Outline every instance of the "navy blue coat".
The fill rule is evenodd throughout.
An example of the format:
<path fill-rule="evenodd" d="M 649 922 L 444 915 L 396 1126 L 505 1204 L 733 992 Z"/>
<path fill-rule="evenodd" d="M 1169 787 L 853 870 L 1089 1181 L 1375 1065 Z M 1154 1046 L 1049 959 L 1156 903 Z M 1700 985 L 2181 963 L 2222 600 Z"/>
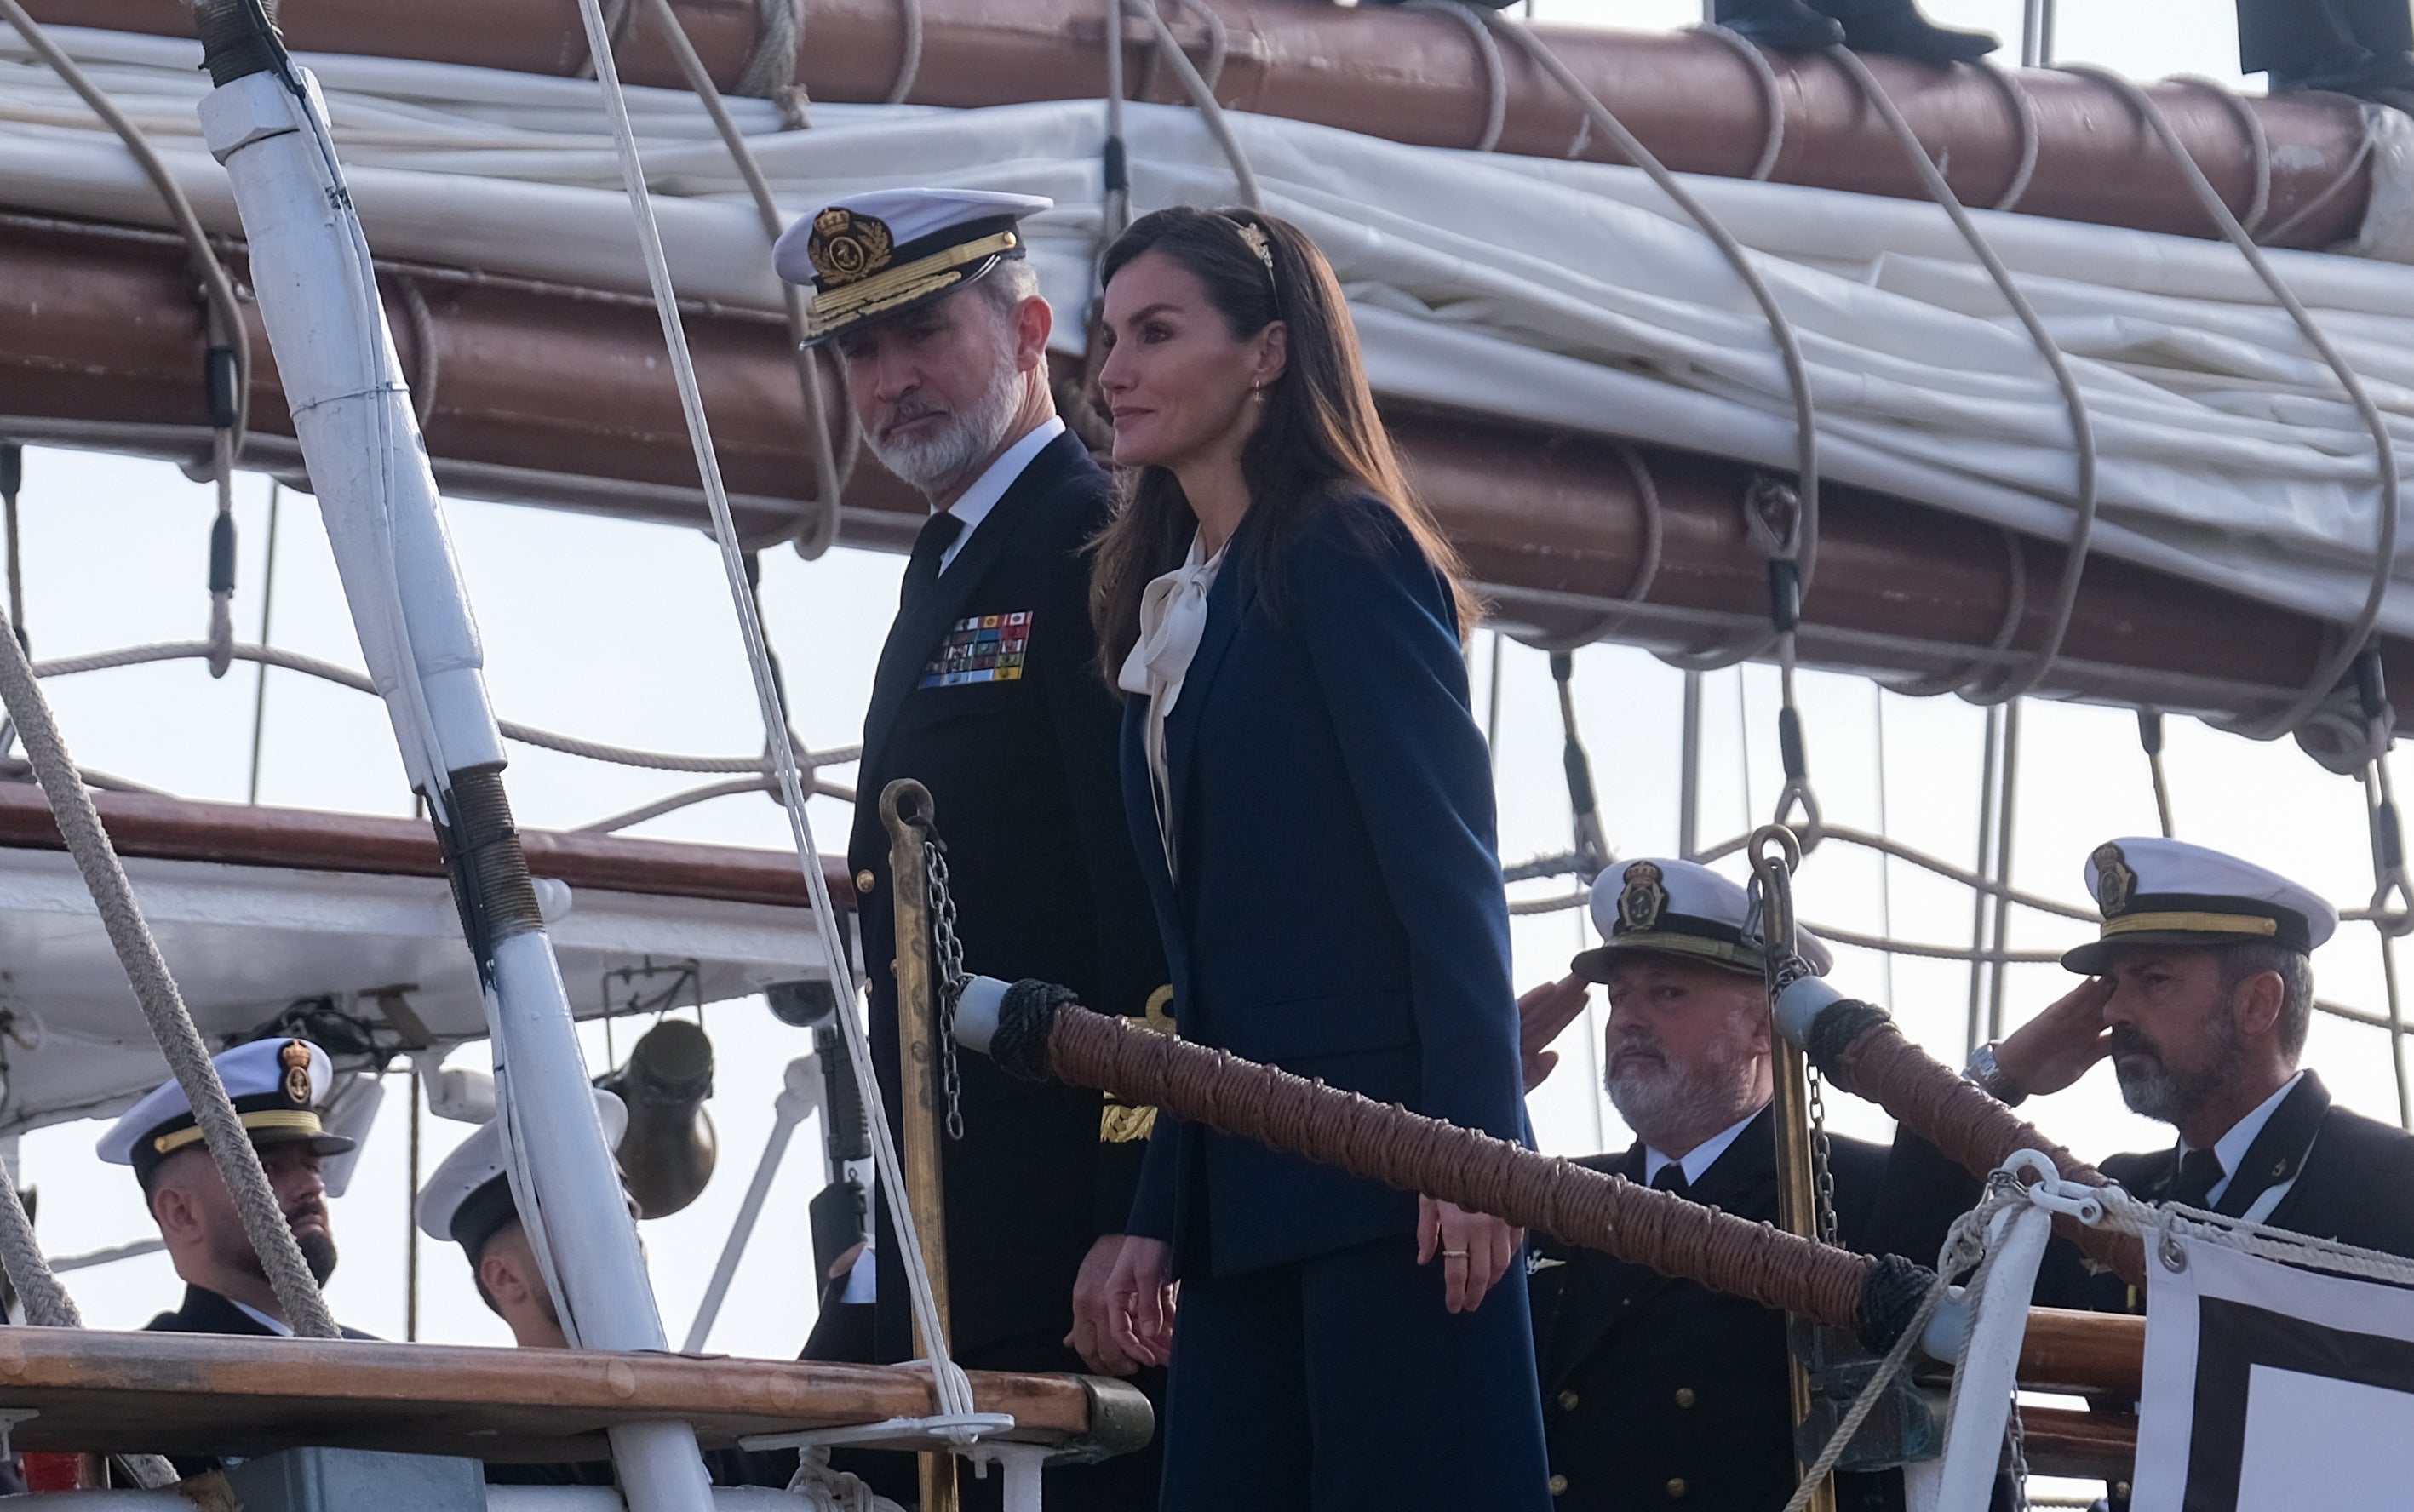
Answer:
<path fill-rule="evenodd" d="M 1252 556 L 1257 516 L 1244 521 L 1210 594 L 1207 625 L 1165 731 L 1179 883 L 1169 877 L 1141 740 L 1147 700 L 1126 702 L 1122 779 L 1137 850 L 1160 920 L 1181 1036 L 1504 1138 L 1524 1137 L 1518 1036 L 1488 750 L 1472 718 L 1452 592 L 1387 509 L 1363 497 L 1316 505 L 1279 555 L 1283 592 L 1269 597 Z M 1130 1231 L 1170 1241 L 1176 1265 L 1227 1276 L 1302 1260 L 1414 1229 L 1415 1197 L 1243 1141 L 1160 1117 L 1149 1146 Z"/>

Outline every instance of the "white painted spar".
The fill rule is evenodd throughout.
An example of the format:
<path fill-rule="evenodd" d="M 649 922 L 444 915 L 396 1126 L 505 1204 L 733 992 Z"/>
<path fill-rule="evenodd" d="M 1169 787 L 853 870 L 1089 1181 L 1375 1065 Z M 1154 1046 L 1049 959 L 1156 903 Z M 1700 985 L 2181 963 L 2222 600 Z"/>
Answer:
<path fill-rule="evenodd" d="M 500 738 L 483 681 L 481 648 L 452 552 L 425 452 L 379 297 L 366 241 L 353 211 L 316 84 L 290 61 L 212 90 L 199 107 L 205 141 L 227 171 L 251 249 L 252 279 L 372 680 L 387 704 L 407 770 L 440 822 L 449 820 L 453 774 L 504 764 Z M 574 1032 L 570 1002 L 542 924 L 488 941 L 484 984 L 507 1148 L 514 1151 L 513 1187 L 572 1341 L 585 1348 L 663 1350 L 665 1336 Z M 705 1512 L 712 1498 L 693 1430 L 681 1423 L 614 1428 L 614 1457 L 631 1512 Z"/>

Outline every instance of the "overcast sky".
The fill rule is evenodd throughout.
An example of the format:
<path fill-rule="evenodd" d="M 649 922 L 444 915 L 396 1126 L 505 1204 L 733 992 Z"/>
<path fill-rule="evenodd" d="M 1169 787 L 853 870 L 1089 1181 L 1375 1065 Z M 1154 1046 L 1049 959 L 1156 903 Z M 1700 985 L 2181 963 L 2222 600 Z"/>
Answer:
<path fill-rule="evenodd" d="M 547 728 L 633 745 L 732 754 L 757 749 L 760 730 L 713 546 L 694 532 L 458 500 L 450 520 L 487 645 L 490 685 L 499 714 Z M 45 658 L 202 633 L 210 496 L 167 466 L 44 450 L 28 457 L 23 528 L 29 631 Z M 1811 674 L 1802 688 L 1814 780 L 1828 815 L 1968 865 L 1974 848 L 1980 712 L 1957 702 L 1881 696 L 1866 681 Z M 2255 745 L 2174 720 L 2168 753 L 2180 836 L 2237 849 L 2354 905 L 2371 890 L 2360 793 L 2283 744 Z M 51 688 L 82 762 L 192 796 L 240 801 L 246 782 L 254 672 L 215 682 L 191 662 L 82 676 Z M 2079 861 L 2105 838 L 2153 831 L 2155 811 L 2128 712 L 2037 704 L 2026 709 L 2015 882 L 2079 903 Z M 902 559 L 841 550 L 816 564 L 769 553 L 763 599 L 804 734 L 817 747 L 854 741 Z M 1603 646 L 1578 656 L 1578 697 L 1612 845 L 1623 855 L 1667 853 L 1675 848 L 1680 675 L 1644 654 Z M 723 1171 L 693 1208 L 646 1228 L 669 1337 L 681 1337 L 769 1124 L 782 1066 L 809 1044 L 749 1002 L 714 1011 Z M 365 696 L 277 673 L 269 685 L 263 803 L 396 814 L 410 810 L 383 710 Z M 330 1293 L 344 1320 L 385 1337 L 402 1336 L 408 1186 L 401 1097 L 394 1097 L 336 1217 L 346 1259 Z M 815 1129 L 788 1164 L 711 1345 L 726 1352 L 791 1355 L 810 1327 L 813 1295 L 804 1204 L 821 1179 Z M 1504 654 L 1498 744 L 1504 858 L 1512 863 L 1568 843 L 1557 716 L 1542 656 L 1513 645 Z M 2123 0 L 2064 11 L 2058 52 L 2145 77 L 2190 71 L 2235 79 L 2228 7 L 2189 0 Z M 1800 881 L 1806 915 L 1857 930 L 1966 945 L 1971 898 L 1951 883 L 1832 845 L 1811 856 Z M 1778 791 L 1773 672 L 1755 667 L 1706 679 L 1704 840 L 1719 839 L 1768 818 Z M 150 1233 L 130 1177 L 94 1162 L 95 1124 L 70 1124 L 27 1136 L 22 1159 L 53 1254 L 120 1243 Z M 356 667 L 360 659 L 311 500 L 288 495 L 275 576 L 275 642 Z M 523 823 L 573 826 L 669 792 L 675 782 L 520 748 L 508 778 Z M 1958 1062 L 1969 987 L 1966 967 L 1841 951 L 1838 975 L 1849 990 L 1892 1004 L 1912 1031 Z M 1563 1153 L 1622 1147 L 1627 1137 L 1599 1094 L 1590 1020 L 1562 1042 L 1566 1064 L 1532 1104 L 1544 1147 Z M 2075 1090 L 2036 1106 L 2038 1119 L 2084 1154 L 2168 1144 L 2168 1134 L 2127 1116 L 2101 1069 Z M 2326 1020 L 2317 1026 L 2309 1054 L 2344 1101 L 2385 1119 L 2396 1116 L 2389 1048 L 2377 1031 Z M 95 1325 L 133 1326 L 172 1303 L 177 1287 L 163 1258 L 77 1272 L 69 1282 Z M 506 1334 L 476 1301 L 456 1250 L 424 1249 L 422 1338 L 503 1342 Z M 779 811 L 748 796 L 649 824 L 648 835 L 784 847 Z M 2324 993 L 2370 1009 L 2382 1006 L 2378 952 L 2371 929 L 2348 927 L 2317 960 Z M 1528 983 L 1558 974 L 1586 939 L 1580 912 L 1520 921 L 1517 971 Z M 242 480 L 242 635 L 256 634 L 265 578 L 266 483 Z M 1687 5 L 1555 1 L 1543 16 L 1633 26 L 1676 25 L 1698 16 Z M 1998 29 L 2017 57 L 2019 6 L 2005 0 L 1934 5 L 1939 19 Z M 2015 970 L 2008 1004 L 2016 1023 L 2071 984 L 2056 968 Z M 2016 917 L 2014 945 L 2060 945 L 2086 932 L 2060 920 Z M 1883 1138 L 1884 1118 L 1838 1097 L 1837 1127 Z M 431 1119 L 423 1159 L 429 1169 L 466 1130 Z M 814 826 L 827 845 L 843 836 L 843 811 L 819 803 Z M 1481 708 L 1491 658 L 1488 637 L 1473 647 Z"/>

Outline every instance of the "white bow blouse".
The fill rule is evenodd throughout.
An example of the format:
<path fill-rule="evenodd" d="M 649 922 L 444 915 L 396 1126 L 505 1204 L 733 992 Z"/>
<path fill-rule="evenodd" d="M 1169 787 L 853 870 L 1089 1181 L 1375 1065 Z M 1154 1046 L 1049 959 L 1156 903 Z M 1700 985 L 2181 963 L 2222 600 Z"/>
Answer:
<path fill-rule="evenodd" d="M 1150 770 L 1153 804 L 1170 875 L 1175 874 L 1175 844 L 1170 817 L 1164 723 L 1180 696 L 1189 666 L 1200 645 L 1208 616 L 1208 600 L 1229 544 L 1202 560 L 1196 534 L 1182 567 L 1153 579 L 1143 591 L 1140 615 L 1140 636 L 1119 670 L 1118 686 L 1126 692 L 1148 695 L 1150 702 L 1144 723 L 1144 750 Z"/>

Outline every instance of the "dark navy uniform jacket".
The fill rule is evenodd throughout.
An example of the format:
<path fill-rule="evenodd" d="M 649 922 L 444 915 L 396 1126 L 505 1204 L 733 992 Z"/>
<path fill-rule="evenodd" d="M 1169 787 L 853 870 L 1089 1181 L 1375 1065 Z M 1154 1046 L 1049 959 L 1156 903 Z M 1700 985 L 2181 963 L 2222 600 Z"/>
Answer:
<path fill-rule="evenodd" d="M 1245 519 L 1212 587 L 1206 628 L 1165 730 L 1179 888 L 1169 876 L 1143 748 L 1144 698 L 1125 704 L 1123 785 L 1133 834 L 1163 927 L 1181 1036 L 1510 1140 L 1524 1136 L 1518 1038 L 1488 752 L 1468 710 L 1467 677 L 1449 589 L 1387 510 L 1364 497 L 1314 505 L 1280 555 L 1287 580 L 1269 597 L 1251 554 L 1260 518 Z M 1175 1265 L 1228 1275 L 1304 1260 L 1415 1228 L 1415 1196 L 1162 1117 L 1152 1139 L 1132 1231 L 1172 1242 Z"/>
<path fill-rule="evenodd" d="M 890 779 L 911 776 L 932 793 L 967 970 L 1010 981 L 1033 977 L 1069 986 L 1093 1011 L 1140 1015 L 1166 978 L 1114 778 L 1117 710 L 1095 668 L 1084 545 L 1107 520 L 1111 484 L 1069 431 L 1047 445 L 1006 491 L 926 595 L 902 605 L 881 653 L 868 714 L 849 858 L 859 894 L 874 1060 L 894 1127 L 901 1127 L 892 889 L 879 796 Z M 961 1056 L 962 1140 L 946 1143 L 943 1159 L 953 1348 L 961 1362 L 991 1365 L 985 1347 L 1007 1341 L 1058 1342 L 1071 1327 L 1071 1290 L 1080 1263 L 1097 1237 L 1123 1229 L 1144 1146 L 1127 1121 L 1107 1129 L 1097 1092 L 1009 1080 L 985 1056 Z M 903 1275 L 882 1211 L 877 1341 L 884 1360 L 911 1356 Z M 995 1368 L 1078 1368 L 1068 1352 L 1060 1359 L 994 1360 Z M 966 645 L 1021 646 L 968 656 Z"/>
<path fill-rule="evenodd" d="M 1784 1505 L 1797 1482 L 1785 1319 L 1781 1313 L 1538 1234 L 1530 1288 L 1556 1505 L 1567 1512 L 1629 1512 L 1678 1506 L 1710 1512 L 1768 1512 Z M 1778 1182 L 1771 1116 L 1764 1108 L 1685 1195 L 1748 1220 L 1774 1223 L 1778 1217 Z M 1888 1158 L 1881 1147 L 1836 1136 L 1830 1142 L 1840 1241 L 1859 1248 Z M 1847 1512 L 1901 1507 L 1900 1473 L 1838 1476 L 1839 1505 Z M 1639 1142 L 1623 1154 L 1590 1157 L 1577 1164 L 1643 1184 L 1647 1152 Z"/>
<path fill-rule="evenodd" d="M 2317 1075 L 2307 1071 L 2257 1134 L 2213 1209 L 2239 1218 L 2272 1186 L 2294 1182 L 2261 1223 L 2317 1238 L 2414 1258 L 2414 1135 L 2335 1105 Z M 1870 1223 L 1874 1239 L 1931 1266 L 1954 1218 L 1977 1204 L 1980 1182 L 1915 1134 L 1899 1129 L 1881 1201 Z M 2143 1313 L 2145 1295 L 2109 1273 L 2092 1269 L 2075 1245 L 2058 1237 L 2048 1244 L 2033 1296 L 2038 1305 L 2099 1312 Z M 2133 1194 L 2153 1201 L 2166 1200 L 2177 1177 L 2180 1151 L 2113 1154 L 2096 1167 Z M 2128 1400 L 2097 1397 L 2091 1405 L 2124 1413 L 2136 1405 Z M 2110 1504 L 2116 1509 L 2126 1505 L 2123 1490 Z M 1995 1505 L 2010 1505 L 2000 1486 Z"/>

